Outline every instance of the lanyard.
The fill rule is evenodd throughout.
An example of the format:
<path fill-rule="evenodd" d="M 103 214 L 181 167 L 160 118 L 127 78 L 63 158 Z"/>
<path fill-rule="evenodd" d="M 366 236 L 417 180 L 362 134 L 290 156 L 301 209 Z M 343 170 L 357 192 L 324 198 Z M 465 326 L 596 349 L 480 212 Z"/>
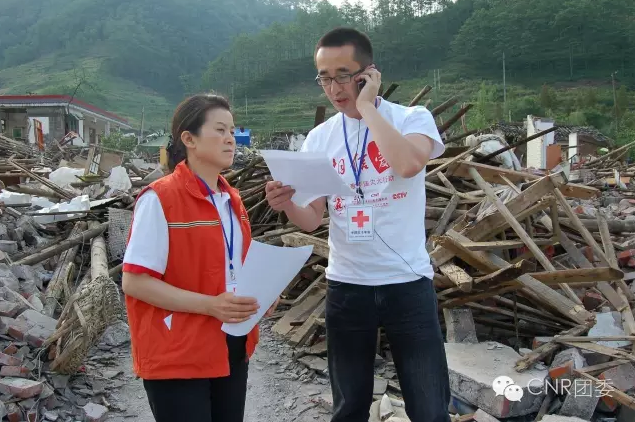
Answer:
<path fill-rule="evenodd" d="M 235 276 L 234 271 L 233 262 L 234 231 L 231 202 L 231 197 L 228 201 L 230 226 L 230 240 L 228 240 L 223 222 L 219 211 L 219 217 L 226 245 L 228 250 L 230 275 L 231 279 L 235 281 Z M 218 209 L 215 202 L 214 198 L 213 193 L 210 188 L 207 184 L 203 179 L 199 177 L 202 182 L 206 188 L 214 206 Z"/>
<path fill-rule="evenodd" d="M 360 180 L 363 162 L 365 154 L 368 135 L 369 131 L 368 126 L 366 129 L 358 166 L 355 165 L 348 142 L 345 120 L 345 116 L 346 115 L 342 114 L 343 129 L 346 147 L 350 163 L 352 168 L 356 186 L 356 193 L 360 195 L 362 199 L 364 198 L 363 193 L 361 189 Z M 377 99 L 375 99 L 375 107 L 377 107 Z"/>

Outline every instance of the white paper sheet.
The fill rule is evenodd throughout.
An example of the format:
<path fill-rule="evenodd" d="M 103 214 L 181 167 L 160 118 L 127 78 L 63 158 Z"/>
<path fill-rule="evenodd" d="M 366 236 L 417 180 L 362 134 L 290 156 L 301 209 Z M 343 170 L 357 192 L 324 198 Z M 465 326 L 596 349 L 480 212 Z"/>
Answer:
<path fill-rule="evenodd" d="M 281 247 L 258 242 L 252 241 L 243 266 L 236 275 L 237 283 L 235 295 L 240 296 L 255 297 L 260 305 L 258 312 L 242 323 L 223 323 L 221 329 L 228 334 L 236 336 L 246 335 L 258 322 L 308 260 L 313 250 L 313 245 L 298 247 Z"/>
<path fill-rule="evenodd" d="M 322 196 L 334 195 L 345 196 L 355 196 L 355 191 L 346 184 L 333 167 L 330 159 L 324 153 L 301 152 L 278 150 L 260 150 L 261 153 L 274 180 L 279 181 L 294 188 L 296 192 L 292 198 L 293 202 L 302 207 L 306 206 L 312 201 Z"/>

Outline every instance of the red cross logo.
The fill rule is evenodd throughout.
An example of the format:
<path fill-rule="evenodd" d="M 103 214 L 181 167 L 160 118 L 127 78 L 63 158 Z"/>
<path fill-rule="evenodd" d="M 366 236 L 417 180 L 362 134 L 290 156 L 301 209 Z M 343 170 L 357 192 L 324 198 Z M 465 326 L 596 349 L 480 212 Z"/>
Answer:
<path fill-rule="evenodd" d="M 364 225 L 364 223 L 369 221 L 370 217 L 364 215 L 363 211 L 359 210 L 358 212 L 357 210 L 357 215 L 354 217 L 352 217 L 352 221 L 357 224 L 357 228 L 362 228 Z"/>

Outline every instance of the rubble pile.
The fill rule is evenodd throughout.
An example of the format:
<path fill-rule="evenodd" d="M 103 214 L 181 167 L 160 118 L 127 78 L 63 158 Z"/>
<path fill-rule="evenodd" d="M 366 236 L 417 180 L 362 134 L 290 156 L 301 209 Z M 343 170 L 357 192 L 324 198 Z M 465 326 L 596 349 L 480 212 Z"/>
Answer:
<path fill-rule="evenodd" d="M 473 106 L 469 103 L 437 125 L 447 147 L 445 154 L 429 162 L 424 180 L 428 198 L 425 213 L 428 250 L 435 269 L 434 282 L 450 372 L 452 402 L 449 411 L 455 421 L 558 421 L 635 420 L 635 284 L 635 200 L 630 179 L 635 170 L 623 162 L 633 143 L 617 148 L 601 157 L 547 171 L 522 169 L 512 150 L 555 129 L 550 129 L 510 143 L 486 130 L 468 132 L 452 129 Z M 126 354 L 129 338 L 121 292 L 117 283 L 136 196 L 143 187 L 167 173 L 161 166 L 132 157 L 118 157 L 93 146 L 87 155 L 73 155 L 57 145 L 44 154 L 4 137 L 0 141 L 1 181 L 0 204 L 0 415 L 11 421 L 103 421 L 110 415 L 127 416 L 116 395 L 124 381 L 115 364 Z M 283 292 L 280 306 L 267 325 L 294 350 L 294 365 L 288 366 L 302 381 L 328 382 L 324 313 L 326 287 L 324 270 L 328 263 L 328 215 L 316 231 L 305 233 L 267 205 L 264 185 L 272 178 L 258 149 L 295 149 L 303 139 L 283 136 L 253 147 L 239 147 L 233 167 L 223 174 L 239 190 L 251 221 L 253 239 L 281 246 L 313 245 L 313 255 Z M 379 329 L 371 421 L 407 422 L 394 362 L 384 331 Z M 459 102 L 454 96 L 431 111 L 436 118 Z M 327 394 L 313 399 L 327 410 L 333 401 Z M 408 105 L 418 104 L 432 88 L 426 86 Z M 383 95 L 386 99 L 397 87 L 391 86 Z M 451 146 L 465 139 L 464 146 Z"/>
<path fill-rule="evenodd" d="M 510 144 L 486 131 L 448 136 L 448 129 L 469 109 L 469 105 L 438 128 L 448 144 L 469 136 L 465 146 L 448 146 L 444 155 L 428 163 L 425 185 L 428 198 L 426 210 L 427 245 L 435 270 L 434 282 L 450 371 L 452 402 L 449 410 L 455 421 L 632 421 L 635 410 L 635 314 L 635 225 L 635 201 L 631 200 L 630 168 L 622 161 L 633 144 L 616 149 L 601 158 L 547 171 L 521 169 L 510 150 L 557 129 L 553 128 Z M 256 155 L 246 166 L 227 174 L 232 183 L 239 187 L 252 222 L 254 239 L 282 246 L 314 245 L 313 256 L 284 292 L 272 330 L 295 349 L 295 359 L 313 372 L 301 377 L 327 379 L 326 342 L 324 316 L 326 287 L 324 269 L 328 262 L 328 216 L 314 233 L 305 233 L 267 206 L 263 186 L 270 177 L 262 158 Z M 384 331 L 379 329 L 372 420 L 407 421 L 394 365 Z M 315 400 L 328 409 L 333 400 L 322 395 Z M 451 99 L 433 111 L 434 115 L 457 102 Z"/>

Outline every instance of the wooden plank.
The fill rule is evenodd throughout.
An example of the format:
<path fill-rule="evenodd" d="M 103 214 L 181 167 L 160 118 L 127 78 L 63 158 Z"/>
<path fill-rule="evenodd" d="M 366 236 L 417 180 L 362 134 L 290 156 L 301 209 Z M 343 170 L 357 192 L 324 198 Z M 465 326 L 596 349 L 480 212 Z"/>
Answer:
<path fill-rule="evenodd" d="M 620 269 L 619 267 L 615 251 L 609 230 L 606 218 L 601 212 L 597 212 L 597 217 L 598 225 L 604 251 L 608 262 L 611 267 Z M 623 279 L 616 281 L 616 285 L 620 288 L 625 296 L 626 302 L 631 302 L 635 301 L 635 296 L 627 285 Z"/>
<path fill-rule="evenodd" d="M 328 241 L 320 238 L 303 233 L 292 233 L 288 234 L 281 235 L 282 240 L 284 244 L 293 247 L 297 247 L 309 245 L 313 245 L 313 253 L 327 259 L 329 258 L 329 252 Z"/>
<path fill-rule="evenodd" d="M 545 272 L 531 273 L 529 275 L 543 283 L 549 285 L 553 285 L 561 283 L 572 284 L 594 282 L 599 279 L 604 280 L 614 280 L 621 277 L 622 271 L 609 267 L 593 267 L 595 268 L 583 269 L 571 269 L 559 270 L 552 272 Z"/>
<path fill-rule="evenodd" d="M 635 362 L 635 355 L 626 352 L 626 351 L 594 343 L 578 342 L 563 341 L 558 339 L 556 336 L 553 341 L 566 345 L 570 347 L 574 347 L 594 352 L 620 359 L 625 359 L 631 362 Z"/>
<path fill-rule="evenodd" d="M 470 169 L 476 169 L 483 177 L 487 182 L 498 184 L 506 184 L 501 175 L 513 182 L 517 182 L 533 181 L 541 179 L 541 176 L 530 173 L 517 171 L 483 164 L 472 161 L 461 161 L 454 164 L 450 170 L 453 176 L 468 178 Z M 583 199 L 592 199 L 598 197 L 601 192 L 597 189 L 586 185 L 570 184 L 564 184 L 558 188 L 565 196 Z"/>
<path fill-rule="evenodd" d="M 474 284 L 481 288 L 499 284 L 514 280 L 521 275 L 535 270 L 535 264 L 525 260 L 524 260 L 516 264 L 509 265 L 482 277 L 474 279 Z"/>
<path fill-rule="evenodd" d="M 442 234 L 445 230 L 457 206 L 459 199 L 458 195 L 453 195 L 439 220 L 428 237 L 427 246 L 428 247 L 432 244 L 431 237 Z"/>
<path fill-rule="evenodd" d="M 517 361 L 515 367 L 515 371 L 522 372 L 532 368 L 534 364 L 542 360 L 549 355 L 561 348 L 562 346 L 554 341 L 550 341 L 540 346 Z M 588 331 L 591 327 L 584 325 L 580 325 L 562 332 L 561 335 L 575 336 L 580 335 Z"/>
<path fill-rule="evenodd" d="M 553 175 L 546 176 L 533 184 L 519 195 L 509 200 L 505 204 L 509 211 L 518 219 L 520 214 L 529 210 L 534 210 L 543 209 L 540 207 L 541 199 L 544 197 L 556 187 L 560 186 L 566 182 L 561 172 Z M 471 226 L 464 229 L 463 234 L 467 241 L 479 241 L 490 238 L 498 231 L 507 227 L 507 223 L 498 211 L 493 214 L 486 216 Z M 431 259 L 440 265 L 451 259 L 455 255 L 450 252 L 441 248 L 437 247 L 430 254 Z M 456 231 L 461 231 L 463 223 L 460 220 L 452 229 Z M 474 206 L 474 211 L 478 208 Z"/>
<path fill-rule="evenodd" d="M 524 242 L 520 240 L 497 240 L 499 241 L 477 242 L 466 242 L 462 244 L 469 250 L 478 251 L 501 250 L 510 249 L 514 249 L 521 248 L 525 246 Z M 551 239 L 534 239 L 534 244 L 541 246 L 548 246 L 553 244 L 555 242 Z"/>
<path fill-rule="evenodd" d="M 582 223 L 575 212 L 572 209 L 563 194 L 558 190 L 554 190 L 554 194 L 558 202 L 568 217 L 587 243 L 593 250 L 595 254 L 599 257 L 604 266 L 609 264 L 603 250 L 599 246 L 587 228 Z"/>
<path fill-rule="evenodd" d="M 514 312 L 509 310 L 493 307 L 483 305 L 475 303 L 468 303 L 467 306 L 471 308 L 480 310 L 484 311 L 488 313 L 494 313 L 506 316 L 513 318 L 517 317 L 520 320 L 524 320 L 536 324 L 558 329 L 562 329 L 561 326 L 550 321 L 531 316 L 518 313 L 515 314 Z"/>
<path fill-rule="evenodd" d="M 503 217 L 521 239 L 531 251 L 536 258 L 546 270 L 551 271 L 556 270 L 549 260 L 526 232 L 516 218 L 502 202 L 500 198 L 494 193 L 492 188 L 483 178 L 475 168 L 469 168 L 469 173 L 481 189 L 484 190 L 488 197 L 494 204 Z M 569 286 L 561 283 L 560 287 L 569 297 L 573 302 L 582 305 L 582 301 Z"/>
<path fill-rule="evenodd" d="M 592 375 L 594 374 L 598 374 L 626 363 L 629 363 L 629 361 L 625 359 L 619 359 L 612 361 L 603 363 L 591 366 L 580 368 L 579 371 L 585 373 Z"/>
<path fill-rule="evenodd" d="M 315 290 L 302 302 L 286 311 L 282 318 L 278 320 L 272 328 L 273 331 L 281 335 L 287 335 L 293 328 L 291 324 L 295 320 L 302 315 L 308 312 L 312 312 L 319 303 L 324 297 L 324 292 L 320 290 Z"/>
<path fill-rule="evenodd" d="M 584 324 L 593 319 L 593 314 L 589 312 L 580 305 L 575 303 L 569 299 L 527 274 L 518 277 L 516 281 L 531 291 L 545 303 L 557 310 L 562 315 L 580 324 Z M 490 273 L 509 264 L 503 259 L 492 253 L 479 252 L 469 251 L 475 259 L 479 259 L 481 268 L 488 266 Z M 451 230 L 445 234 L 452 242 L 455 245 L 467 240 L 464 236 Z"/>
<path fill-rule="evenodd" d="M 564 232 L 561 232 L 560 243 L 569 255 L 575 262 L 579 266 L 583 269 L 589 269 L 594 268 L 593 266 L 580 251 Z M 621 312 L 624 308 L 628 306 L 628 302 L 624 301 L 607 281 L 603 280 L 601 281 L 597 281 L 597 288 L 602 294 L 614 307 L 617 311 Z"/>
<path fill-rule="evenodd" d="M 326 301 L 324 298 L 318 305 L 303 325 L 297 328 L 297 329 L 292 336 L 289 341 L 290 344 L 294 346 L 301 346 L 305 344 L 308 340 L 310 336 L 314 334 L 318 327 L 316 320 L 318 318 L 323 318 L 325 311 Z"/>
<path fill-rule="evenodd" d="M 626 334 L 630 336 L 635 335 L 635 317 L 626 297 L 623 292 L 621 288 L 618 288 L 618 293 L 621 299 L 627 304 L 625 308 L 621 311 L 623 326 Z M 635 352 L 635 341 L 630 349 Z"/>
<path fill-rule="evenodd" d="M 467 274 L 463 269 L 452 263 L 447 263 L 439 267 L 439 271 L 443 274 L 447 276 L 458 288 L 464 292 L 470 292 L 472 289 L 472 277 Z"/>

